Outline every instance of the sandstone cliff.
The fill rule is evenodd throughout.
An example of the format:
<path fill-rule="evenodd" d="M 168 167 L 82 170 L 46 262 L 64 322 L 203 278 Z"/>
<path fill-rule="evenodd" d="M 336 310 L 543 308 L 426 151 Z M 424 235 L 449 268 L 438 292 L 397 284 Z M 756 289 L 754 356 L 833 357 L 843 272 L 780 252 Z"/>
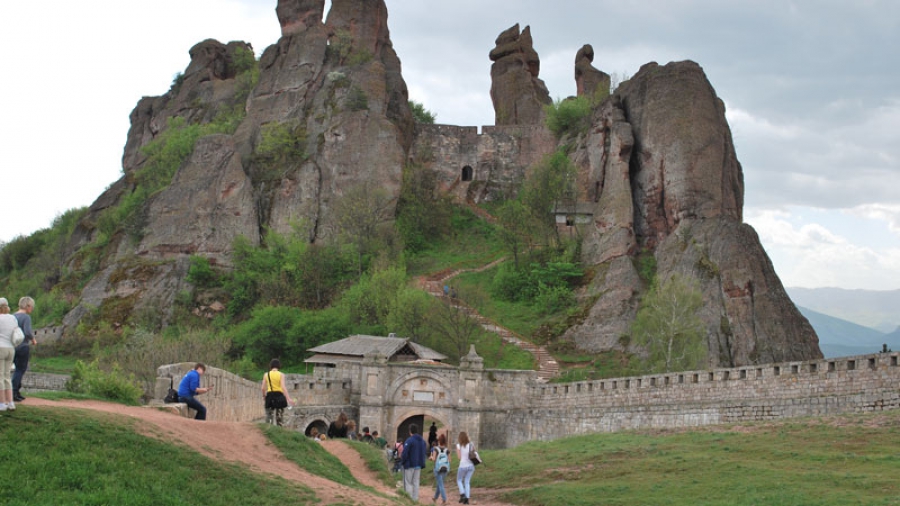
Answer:
<path fill-rule="evenodd" d="M 792 304 L 752 228 L 742 222 L 743 176 L 725 117 L 724 105 L 697 64 L 687 61 L 660 66 L 654 63 L 645 65 L 594 112 L 592 128 L 573 156 L 595 201 L 593 219 L 586 232 L 583 250 L 586 264 L 597 266 L 598 273 L 588 293 L 598 298 L 585 321 L 565 334 L 582 349 L 596 351 L 627 347 L 621 338 L 626 335 L 642 294 L 647 289 L 634 264 L 639 255 L 653 255 L 661 280 L 676 272 L 700 280 L 704 303 L 700 316 L 706 325 L 711 366 L 728 366 L 777 361 L 821 358 L 817 337 L 808 322 Z"/>

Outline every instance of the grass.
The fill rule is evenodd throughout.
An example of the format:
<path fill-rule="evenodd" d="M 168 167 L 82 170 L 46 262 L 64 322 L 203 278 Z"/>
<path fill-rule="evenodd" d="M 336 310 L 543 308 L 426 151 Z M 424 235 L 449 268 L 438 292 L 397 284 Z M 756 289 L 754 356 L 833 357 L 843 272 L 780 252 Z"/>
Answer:
<path fill-rule="evenodd" d="M 75 364 L 79 358 L 72 356 L 41 356 L 33 355 L 29 363 L 29 370 L 36 372 L 60 374 L 70 374 L 74 371 Z"/>
<path fill-rule="evenodd" d="M 806 419 L 774 424 L 752 424 L 729 427 L 719 430 L 698 430 L 676 433 L 622 433 L 574 437 L 548 442 L 531 442 L 509 450 L 483 452 L 486 463 L 476 471 L 473 481 L 476 499 L 478 488 L 515 489 L 502 495 L 501 500 L 520 505 L 720 505 L 805 505 L 898 504 L 900 457 L 900 410 L 886 414 L 862 416 L 852 415 L 831 419 L 841 423 L 822 423 L 817 419 Z M 882 417 L 881 427 L 872 427 L 874 416 Z"/>
<path fill-rule="evenodd" d="M 0 437 L 0 479 L 0 503 L 7 506 L 76 504 L 83 505 L 125 504 L 138 506 L 211 504 L 269 505 L 274 504 L 316 504 L 317 499 L 311 490 L 276 477 L 257 474 L 232 464 L 220 463 L 184 447 L 136 434 L 133 420 L 115 415 L 60 409 L 37 409 L 22 403 L 14 414 L 3 413 Z"/>
<path fill-rule="evenodd" d="M 543 325 L 551 325 L 561 316 L 554 314 L 543 314 L 543 309 L 537 305 L 524 302 L 510 302 L 491 297 L 481 297 L 480 303 L 476 308 L 480 314 L 526 338 L 532 338 Z M 463 292 L 490 294 L 491 284 L 499 266 L 480 272 L 474 272 L 464 273 L 454 278 L 452 283 Z"/>
<path fill-rule="evenodd" d="M 376 474 L 377 479 L 387 486 L 393 488 L 396 481 L 395 477 L 390 471 L 389 465 L 385 456 L 385 451 L 371 444 L 360 442 L 347 441 L 353 449 L 360 453 L 361 458 L 365 461 L 367 468 L 371 471 Z"/>
<path fill-rule="evenodd" d="M 478 354 L 484 359 L 485 368 L 521 370 L 530 370 L 535 369 L 536 365 L 534 356 L 529 352 L 524 350 L 513 344 L 505 343 L 498 335 L 488 332 L 484 332 L 474 343 Z"/>
<path fill-rule="evenodd" d="M 347 486 L 361 489 L 366 488 L 357 481 L 339 459 L 332 455 L 319 444 L 307 437 L 303 433 L 288 430 L 268 424 L 260 424 L 260 428 L 273 444 L 290 460 L 311 473 Z"/>
<path fill-rule="evenodd" d="M 497 237 L 494 226 L 486 222 L 467 209 L 456 206 L 452 220 L 452 231 L 450 235 L 423 251 L 407 256 L 407 271 L 409 275 L 414 276 L 429 274 L 451 269 L 459 269 L 480 267 L 504 256 L 505 252 L 503 245 Z"/>

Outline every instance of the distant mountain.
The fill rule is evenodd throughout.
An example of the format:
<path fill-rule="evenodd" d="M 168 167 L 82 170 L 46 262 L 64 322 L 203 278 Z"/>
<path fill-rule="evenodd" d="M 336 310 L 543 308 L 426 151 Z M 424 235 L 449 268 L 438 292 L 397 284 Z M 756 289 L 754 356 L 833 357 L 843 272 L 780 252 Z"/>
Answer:
<path fill-rule="evenodd" d="M 799 310 L 809 321 L 818 335 L 820 348 L 825 358 L 874 353 L 882 350 L 883 344 L 887 344 L 890 349 L 900 350 L 900 329 L 891 334 L 886 334 L 880 331 L 814 311 L 798 305 Z"/>
<path fill-rule="evenodd" d="M 850 290 L 838 288 L 794 288 L 788 287 L 787 292 L 796 305 L 805 307 L 815 311 L 887 333 L 897 330 L 900 324 L 900 290 L 885 291 L 865 290 Z"/>

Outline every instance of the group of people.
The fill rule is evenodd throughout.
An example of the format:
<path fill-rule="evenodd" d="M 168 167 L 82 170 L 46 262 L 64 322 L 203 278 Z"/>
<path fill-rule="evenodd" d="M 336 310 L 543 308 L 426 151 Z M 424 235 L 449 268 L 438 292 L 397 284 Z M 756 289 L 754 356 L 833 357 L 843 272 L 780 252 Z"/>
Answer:
<path fill-rule="evenodd" d="M 0 297 L 0 411 L 14 411 L 16 407 L 15 403 L 24 401 L 25 397 L 21 395 L 22 378 L 27 370 L 30 358 L 31 347 L 37 344 L 32 327 L 30 316 L 35 306 L 34 299 L 26 296 L 19 300 L 17 313 L 11 314 L 8 299 Z"/>
<path fill-rule="evenodd" d="M 415 424 L 411 424 L 409 430 L 410 435 L 405 439 L 399 452 L 400 456 L 399 464 L 403 471 L 403 489 L 418 503 L 421 470 L 425 468 L 426 459 L 434 462 L 433 470 L 436 486 L 432 501 L 436 502 L 439 497 L 443 505 L 447 504 L 447 495 L 444 482 L 451 469 L 452 460 L 446 434 L 437 435 L 437 426 L 433 423 L 429 431 L 429 441 L 426 443 L 419 433 L 419 427 Z M 466 432 L 462 431 L 458 436 L 458 442 L 456 446 L 456 456 L 459 463 L 457 469 L 457 484 L 460 495 L 459 503 L 468 505 L 471 495 L 470 482 L 476 468 L 471 458 L 475 450 Z"/>
<path fill-rule="evenodd" d="M 387 445 L 387 440 L 379 435 L 378 431 L 371 431 L 368 426 L 363 427 L 362 431 L 362 435 L 359 435 L 356 429 L 357 425 L 353 420 L 349 420 L 348 416 L 342 411 L 334 421 L 330 423 L 325 436 L 330 439 L 339 438 L 345 438 L 350 440 L 366 442 L 383 450 Z M 314 428 L 310 431 L 314 430 L 318 433 L 317 429 Z"/>

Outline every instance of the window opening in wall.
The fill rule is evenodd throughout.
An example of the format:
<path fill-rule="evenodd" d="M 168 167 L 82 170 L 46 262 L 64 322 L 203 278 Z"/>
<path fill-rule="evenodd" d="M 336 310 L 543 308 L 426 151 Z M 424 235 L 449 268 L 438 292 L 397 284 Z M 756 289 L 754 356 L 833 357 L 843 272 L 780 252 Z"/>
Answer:
<path fill-rule="evenodd" d="M 699 383 L 699 374 L 693 374 L 692 381 L 692 383 Z"/>
<path fill-rule="evenodd" d="M 683 384 L 684 382 L 684 375 L 679 375 L 678 378 L 678 382 L 679 384 Z"/>
<path fill-rule="evenodd" d="M 654 386 L 654 388 L 657 384 L 656 378 L 651 378 L 650 380 L 651 386 Z"/>
<path fill-rule="evenodd" d="M 558 394 L 558 387 L 553 387 L 553 393 L 554 395 Z"/>
<path fill-rule="evenodd" d="M 714 381 L 715 379 L 714 374 L 715 373 L 711 372 L 709 373 L 708 374 L 708 381 Z"/>
<path fill-rule="evenodd" d="M 593 383 L 589 383 L 588 386 L 588 392 L 592 392 L 593 390 Z"/>
<path fill-rule="evenodd" d="M 625 380 L 625 384 L 624 388 L 629 389 L 630 387 L 631 380 Z"/>
<path fill-rule="evenodd" d="M 730 378 L 730 371 L 724 371 L 722 375 L 722 380 L 724 381 L 728 381 Z"/>
<path fill-rule="evenodd" d="M 568 385 L 564 387 L 564 394 L 568 394 L 570 389 L 570 388 Z"/>
<path fill-rule="evenodd" d="M 836 363 L 832 361 L 828 363 L 828 370 L 829 372 L 833 372 L 836 371 Z"/>
<path fill-rule="evenodd" d="M 855 370 L 856 366 L 856 362 L 855 360 L 851 360 L 847 362 L 847 370 Z"/>
<path fill-rule="evenodd" d="M 876 362 L 875 358 L 869 358 L 868 361 L 869 368 L 874 370 L 876 367 Z"/>
<path fill-rule="evenodd" d="M 797 374 L 799 371 L 799 366 L 797 365 L 792 365 L 791 368 L 791 373 L 793 374 Z"/>
<path fill-rule="evenodd" d="M 581 392 L 582 386 L 581 384 L 577 384 L 576 387 L 576 392 L 579 393 Z"/>
<path fill-rule="evenodd" d="M 741 370 L 740 373 L 740 379 L 746 379 L 747 377 L 747 371 L 745 370 Z"/>
<path fill-rule="evenodd" d="M 670 383 L 670 379 L 669 377 L 665 377 L 664 380 L 665 385 L 669 385 Z"/>
<path fill-rule="evenodd" d="M 897 356 L 892 356 L 891 359 L 891 366 L 897 366 L 898 364 L 898 360 Z"/>
<path fill-rule="evenodd" d="M 600 390 L 605 390 L 605 382 L 601 382 L 600 385 Z"/>
<path fill-rule="evenodd" d="M 464 181 L 472 181 L 473 179 L 473 168 L 467 165 L 462 168 L 461 180 Z"/>
<path fill-rule="evenodd" d="M 775 366 L 773 370 L 773 372 L 775 376 L 779 376 L 781 371 L 780 367 L 779 366 Z"/>
<path fill-rule="evenodd" d="M 642 379 L 638 379 L 637 382 L 637 388 L 641 388 L 642 386 Z"/>
<path fill-rule="evenodd" d="M 314 385 L 316 384 L 313 383 L 309 383 L 309 388 L 310 390 L 314 389 Z"/>
<path fill-rule="evenodd" d="M 617 381 L 613 381 L 612 384 L 612 389 L 617 389 Z"/>
<path fill-rule="evenodd" d="M 816 363 L 813 363 L 809 364 L 809 372 L 812 373 L 817 373 L 818 369 L 818 365 Z"/>
<path fill-rule="evenodd" d="M 566 215 L 566 218 L 565 223 L 567 227 L 571 227 L 575 225 L 575 217 L 572 215 Z"/>
<path fill-rule="evenodd" d="M 350 386 L 349 382 L 345 382 L 343 383 L 342 384 L 342 389 L 349 389 L 350 387 Z"/>
<path fill-rule="evenodd" d="M 756 376 L 757 378 L 761 378 L 763 376 L 763 372 L 762 368 L 757 368 L 756 371 Z"/>

